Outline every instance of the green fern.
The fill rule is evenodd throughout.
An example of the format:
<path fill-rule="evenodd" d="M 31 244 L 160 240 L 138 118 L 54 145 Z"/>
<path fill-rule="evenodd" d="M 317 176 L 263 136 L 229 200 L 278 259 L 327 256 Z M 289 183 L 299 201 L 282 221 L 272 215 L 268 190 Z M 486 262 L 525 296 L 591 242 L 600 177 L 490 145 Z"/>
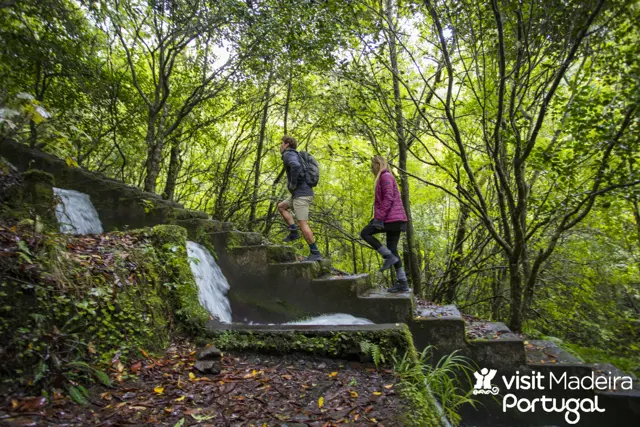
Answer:
<path fill-rule="evenodd" d="M 386 361 L 385 357 L 383 353 L 378 345 L 367 340 L 363 340 L 365 341 L 360 341 L 360 349 L 362 353 L 366 355 L 371 357 L 377 369 L 380 363 L 385 363 Z"/>
<path fill-rule="evenodd" d="M 400 361 L 393 357 L 395 371 L 399 373 L 402 378 L 405 392 L 420 399 L 428 399 L 429 394 L 436 397 L 442 408 L 442 414 L 454 425 L 459 425 L 461 418 L 459 412 L 462 405 L 469 404 L 475 407 L 476 401 L 472 396 L 472 389 L 467 388 L 461 379 L 466 379 L 467 384 L 473 383 L 470 377 L 473 369 L 468 359 L 454 352 L 441 358 L 434 366 L 432 362 L 433 356 L 433 347 L 429 346 L 421 353 L 417 362 L 406 355 Z"/>

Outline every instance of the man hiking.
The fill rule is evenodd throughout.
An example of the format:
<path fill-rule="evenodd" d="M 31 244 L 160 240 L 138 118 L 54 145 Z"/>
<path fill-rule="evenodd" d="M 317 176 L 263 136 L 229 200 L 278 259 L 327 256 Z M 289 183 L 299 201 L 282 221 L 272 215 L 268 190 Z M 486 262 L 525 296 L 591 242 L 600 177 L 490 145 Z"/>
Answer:
<path fill-rule="evenodd" d="M 297 145 L 297 141 L 292 137 L 284 135 L 281 140 L 280 149 L 287 177 L 287 185 L 288 189 L 291 194 L 289 198 L 278 204 L 278 209 L 289 229 L 289 233 L 283 240 L 283 242 L 288 242 L 296 240 L 300 237 L 299 233 L 291 213 L 289 210 L 293 209 L 301 231 L 310 249 L 310 254 L 304 261 L 321 261 L 322 257 L 316 245 L 313 233 L 308 224 L 309 208 L 314 196 L 314 192 L 312 188 L 305 179 L 305 168 L 301 159 L 300 154 L 296 151 Z"/>

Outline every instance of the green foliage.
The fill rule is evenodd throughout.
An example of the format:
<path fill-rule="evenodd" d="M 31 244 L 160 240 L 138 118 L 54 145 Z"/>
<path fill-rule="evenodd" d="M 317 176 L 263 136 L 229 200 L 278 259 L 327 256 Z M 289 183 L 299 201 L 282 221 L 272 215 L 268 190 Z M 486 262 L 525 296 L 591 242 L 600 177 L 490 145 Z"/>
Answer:
<path fill-rule="evenodd" d="M 321 355 L 344 357 L 352 357 L 360 355 L 371 356 L 376 364 L 385 363 L 393 354 L 400 353 L 416 354 L 409 334 L 409 341 L 403 331 L 393 331 L 343 332 L 327 332 L 322 334 L 288 333 L 271 332 L 263 331 L 256 333 L 241 331 L 227 331 L 216 334 L 213 338 L 214 343 L 220 350 L 231 350 L 269 352 L 284 354 L 294 352 L 306 352 Z"/>
<path fill-rule="evenodd" d="M 178 246 L 158 243 L 164 229 L 127 232 L 93 236 L 72 237 L 46 233 L 34 236 L 22 229 L 18 230 L 19 241 L 0 239 L 14 257 L 10 262 L 0 264 L 4 279 L 0 284 L 0 305 L 3 311 L 0 332 L 7 353 L 13 362 L 4 364 L 0 374 L 4 378 L 44 388 L 53 382 L 64 382 L 77 389 L 77 384 L 88 381 L 97 381 L 105 385 L 111 384 L 109 378 L 102 369 L 115 359 L 124 361 L 137 356 L 140 348 L 152 351 L 165 347 L 177 328 L 197 334 L 208 316 L 198 303 L 197 290 L 189 269 L 184 243 L 185 233 L 181 228 L 167 230 L 166 238 L 177 239 Z M 81 402 L 81 393 L 69 390 Z"/>
<path fill-rule="evenodd" d="M 597 2 L 497 2 L 505 38 L 500 46 L 492 2 L 446 1 L 420 3 L 391 1 L 389 12 L 372 2 L 220 1 L 173 1 L 170 7 L 132 0 L 109 2 L 57 0 L 23 0 L 0 10 L 0 134 L 58 155 L 73 167 L 80 166 L 154 191 L 244 229 L 259 230 L 275 242 L 286 232 L 275 205 L 288 195 L 282 177 L 278 138 L 286 132 L 320 161 L 323 178 L 316 191 L 310 222 L 320 249 L 341 271 L 373 273 L 374 283 L 389 283 L 392 277 L 376 273 L 381 258 L 358 238 L 372 214 L 373 178 L 368 160 L 380 153 L 399 166 L 402 137 L 408 150 L 406 158 L 417 261 L 428 299 L 457 303 L 468 313 L 498 321 L 509 321 L 515 313 L 524 316 L 524 327 L 588 347 L 607 347 L 617 355 L 630 356 L 640 345 L 637 323 L 640 318 L 638 203 L 638 107 L 640 100 L 639 2 L 604 2 L 580 45 L 573 46 Z M 192 284 L 179 273 L 162 283 L 182 293 L 182 302 L 173 308 L 190 324 L 198 325 L 205 316 L 186 302 L 194 296 Z M 157 255 L 169 267 L 186 272 L 186 264 L 163 249 Z M 446 65 L 434 20 L 440 17 L 446 46 L 453 46 Z M 292 245 L 302 253 L 308 250 L 302 239 Z M 470 211 L 463 224 L 461 202 L 466 203 Z M 148 213 L 156 208 L 150 197 L 143 207 Z M 20 257 L 27 264 L 34 257 L 22 250 Z M 390 59 L 394 39 L 396 62 Z M 406 253 L 406 235 L 399 249 Z M 156 276 L 168 273 L 158 266 Z"/>
<path fill-rule="evenodd" d="M 393 357 L 394 368 L 402 377 L 401 393 L 408 401 L 412 402 L 417 411 L 407 413 L 408 425 L 424 425 L 422 419 L 432 419 L 436 413 L 442 413 L 454 425 L 459 425 L 461 418 L 459 414 L 460 407 L 467 404 L 475 406 L 476 402 L 472 397 L 472 391 L 470 374 L 473 370 L 469 360 L 455 352 L 444 356 L 433 365 L 432 355 L 434 347 L 428 346 L 422 352 L 417 361 L 405 355 L 400 359 Z M 434 397 L 439 401 L 440 409 L 433 399 Z"/>
<path fill-rule="evenodd" d="M 372 343 L 369 341 L 365 340 L 360 342 L 360 349 L 362 353 L 366 355 L 371 357 L 376 367 L 380 364 L 385 362 L 385 357 L 380 348 L 377 344 Z"/>
<path fill-rule="evenodd" d="M 584 362 L 589 363 L 610 363 L 625 372 L 634 374 L 636 377 L 640 377 L 640 357 L 636 353 L 627 357 L 621 357 L 618 352 L 613 351 L 610 349 L 606 349 L 590 347 L 586 347 L 564 342 L 562 347 Z"/>

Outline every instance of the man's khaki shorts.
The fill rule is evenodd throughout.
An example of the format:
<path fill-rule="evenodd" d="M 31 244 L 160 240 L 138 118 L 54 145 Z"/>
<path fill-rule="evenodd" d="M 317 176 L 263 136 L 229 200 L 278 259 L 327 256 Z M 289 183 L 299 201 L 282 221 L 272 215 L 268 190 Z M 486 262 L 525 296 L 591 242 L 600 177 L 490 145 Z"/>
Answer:
<path fill-rule="evenodd" d="M 283 201 L 288 204 L 290 208 L 292 208 L 294 213 L 297 220 L 308 221 L 309 215 L 309 209 L 311 204 L 313 200 L 313 196 L 304 196 L 300 197 L 292 198 L 290 197 Z"/>

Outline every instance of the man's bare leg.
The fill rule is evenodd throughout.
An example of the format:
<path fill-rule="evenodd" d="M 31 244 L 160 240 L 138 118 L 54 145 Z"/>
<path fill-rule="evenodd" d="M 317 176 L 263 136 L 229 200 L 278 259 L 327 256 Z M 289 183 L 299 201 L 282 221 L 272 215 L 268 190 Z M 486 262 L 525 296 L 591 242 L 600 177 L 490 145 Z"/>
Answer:
<path fill-rule="evenodd" d="M 294 222 L 293 216 L 289 210 L 290 206 L 286 201 L 284 201 L 278 204 L 278 210 L 286 223 L 289 229 L 289 234 L 281 241 L 284 243 L 290 242 L 296 240 L 300 237 Z"/>
<path fill-rule="evenodd" d="M 315 242 L 314 236 L 312 231 L 308 224 L 308 221 L 304 220 L 299 220 L 298 223 L 300 229 L 305 239 L 308 244 L 311 244 Z"/>
<path fill-rule="evenodd" d="M 287 202 L 283 201 L 278 204 L 278 210 L 280 214 L 284 220 L 288 227 L 294 224 L 294 220 L 292 215 L 290 211 L 288 210 L 291 208 Z"/>

